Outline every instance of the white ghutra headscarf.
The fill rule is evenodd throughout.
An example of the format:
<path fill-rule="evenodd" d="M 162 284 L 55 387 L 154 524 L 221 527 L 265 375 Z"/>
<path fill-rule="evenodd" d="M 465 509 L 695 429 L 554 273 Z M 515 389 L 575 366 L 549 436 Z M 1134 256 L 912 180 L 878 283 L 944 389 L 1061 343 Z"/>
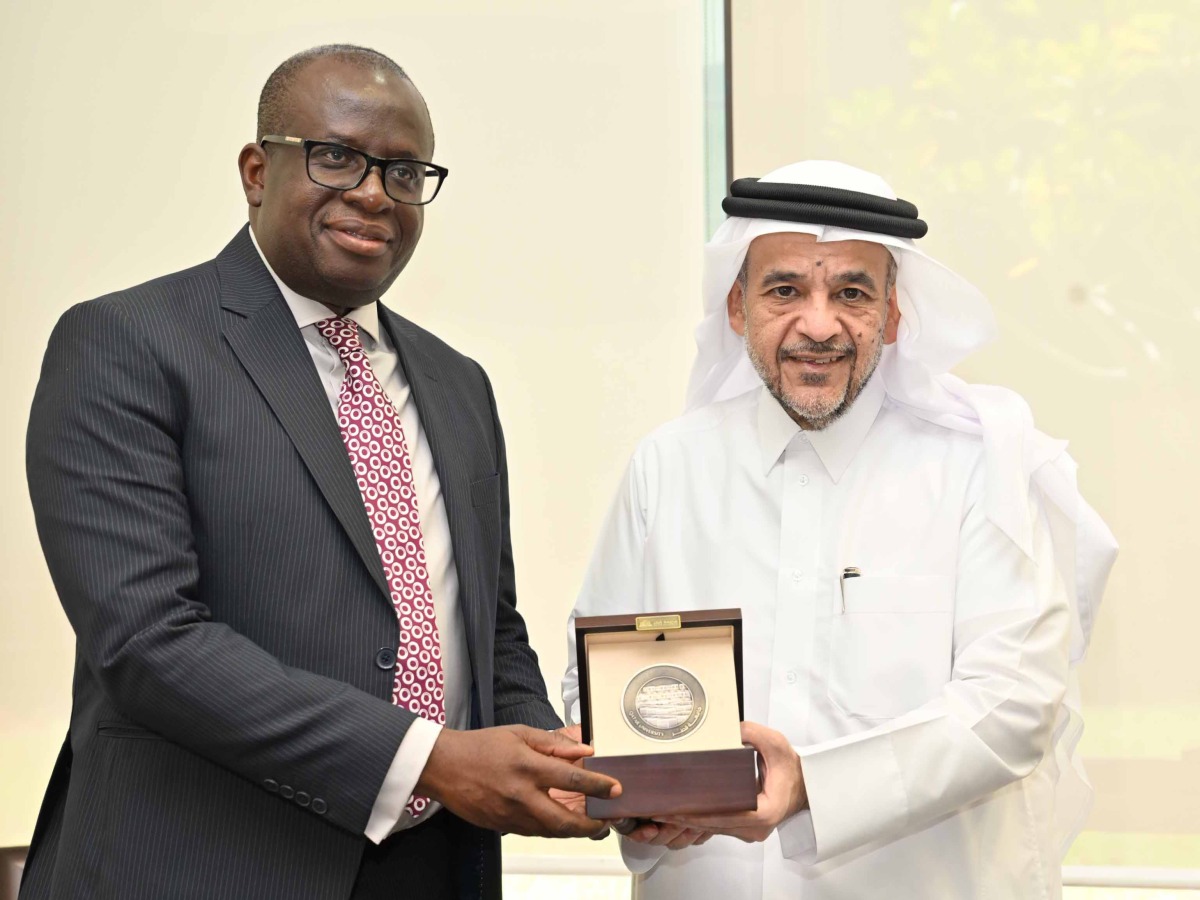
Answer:
<path fill-rule="evenodd" d="M 1031 556 L 1034 523 L 1028 498 L 1036 490 L 1050 521 L 1056 565 L 1071 599 L 1071 677 L 1053 737 L 1058 776 L 1056 817 L 1064 851 L 1080 830 L 1091 804 L 1091 789 L 1076 751 L 1082 726 L 1076 670 L 1085 656 L 1095 617 L 1118 548 L 1113 534 L 1078 492 L 1075 461 L 1066 453 L 1066 443 L 1036 431 L 1029 406 L 1018 394 L 1002 387 L 968 384 L 948 370 L 996 336 L 995 320 L 988 302 L 977 288 L 918 249 L 910 239 L 841 227 L 754 218 L 729 217 L 706 246 L 703 288 L 704 318 L 696 330 L 697 353 L 687 389 L 687 410 L 760 388 L 762 384 L 746 353 L 744 341 L 728 324 L 726 301 L 753 238 L 774 232 L 812 233 L 819 242 L 855 240 L 884 244 L 897 262 L 897 295 L 901 316 L 896 343 L 886 346 L 877 371 L 891 400 L 915 416 L 954 430 L 982 436 L 985 456 L 985 507 L 988 518 L 1026 554 Z M 804 161 L 775 170 L 759 181 L 838 188 L 896 200 L 896 194 L 880 176 L 838 162 Z"/>

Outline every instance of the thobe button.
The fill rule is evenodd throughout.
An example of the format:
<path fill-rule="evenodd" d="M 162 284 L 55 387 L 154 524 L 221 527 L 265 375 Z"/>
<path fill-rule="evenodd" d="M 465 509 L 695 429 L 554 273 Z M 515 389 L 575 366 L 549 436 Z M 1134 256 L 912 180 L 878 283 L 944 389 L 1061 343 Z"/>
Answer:
<path fill-rule="evenodd" d="M 806 486 L 809 482 L 809 477 L 805 474 L 801 474 L 798 478 L 798 483 L 802 486 Z"/>
<path fill-rule="evenodd" d="M 377 653 L 375 659 L 375 663 L 377 667 L 383 670 L 390 670 L 395 667 L 397 654 L 395 650 L 390 648 L 381 648 Z"/>
<path fill-rule="evenodd" d="M 269 792 L 274 793 L 278 792 L 279 789 L 279 785 L 277 781 L 268 778 L 263 783 L 264 788 Z"/>
<path fill-rule="evenodd" d="M 327 810 L 327 804 L 322 798 L 313 798 L 311 805 L 311 810 L 318 815 L 323 815 Z"/>
<path fill-rule="evenodd" d="M 787 684 L 796 684 L 798 680 L 797 672 L 793 671 L 788 671 L 785 676 Z"/>
<path fill-rule="evenodd" d="M 311 801 L 311 797 L 305 792 L 301 791 L 296 793 L 295 798 L 295 802 L 302 807 L 308 807 Z"/>
<path fill-rule="evenodd" d="M 295 793 L 294 789 L 290 786 L 286 785 L 280 785 L 279 792 L 280 796 L 286 799 L 291 799 L 294 797 Z"/>
<path fill-rule="evenodd" d="M 799 569 L 794 569 L 791 574 L 791 579 L 794 583 L 798 583 L 802 580 L 803 576 L 803 571 Z"/>

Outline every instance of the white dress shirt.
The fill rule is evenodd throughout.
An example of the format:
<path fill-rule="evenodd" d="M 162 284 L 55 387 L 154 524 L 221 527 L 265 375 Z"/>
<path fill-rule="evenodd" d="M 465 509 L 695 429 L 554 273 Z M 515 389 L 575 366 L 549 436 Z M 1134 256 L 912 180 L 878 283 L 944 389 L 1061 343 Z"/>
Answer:
<path fill-rule="evenodd" d="M 701 408 L 653 432 L 637 449 L 602 533 L 573 616 L 733 607 L 743 611 L 745 715 L 787 735 L 801 757 L 810 805 L 758 845 L 719 835 L 704 845 L 676 852 L 622 841 L 623 858 L 638 877 L 634 896 L 664 900 L 792 898 L 1040 898 L 1060 896 L 1060 857 L 1054 834 L 1054 755 L 1047 755 L 1067 677 L 1069 628 L 1067 596 L 1052 562 L 1049 530 L 1039 509 L 1033 560 L 986 519 L 981 502 L 984 463 L 981 439 L 915 418 L 887 399 L 881 379 L 873 378 L 845 416 L 823 431 L 802 431 L 764 389 Z M 572 627 L 563 696 L 571 720 L 578 719 L 578 683 Z M 840 573 L 857 566 L 862 577 L 845 580 L 844 609 Z"/>
<path fill-rule="evenodd" d="M 350 311 L 346 317 L 357 323 L 363 347 L 376 377 L 398 413 L 412 465 L 429 577 L 441 645 L 447 727 L 466 730 L 470 722 L 471 674 L 463 620 L 459 608 L 459 585 L 444 501 L 430 446 L 419 421 L 417 408 L 390 337 L 380 325 L 378 307 L 375 303 Z M 372 811 L 365 833 L 376 844 L 395 832 L 426 820 L 442 807 L 434 801 L 418 818 L 404 810 L 443 726 L 419 717 L 407 732 L 388 771 Z M 300 329 L 335 415 L 346 369 L 338 353 L 319 332 L 315 324 L 336 314 L 325 305 L 297 294 L 277 277 L 250 231 L 255 246 L 279 288 Z"/>

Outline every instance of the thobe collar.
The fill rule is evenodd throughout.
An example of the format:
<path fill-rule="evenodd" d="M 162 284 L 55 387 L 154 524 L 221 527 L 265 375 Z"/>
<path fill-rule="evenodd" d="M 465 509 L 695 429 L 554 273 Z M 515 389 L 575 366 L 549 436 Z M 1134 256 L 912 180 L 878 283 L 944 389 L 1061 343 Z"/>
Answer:
<path fill-rule="evenodd" d="M 840 418 L 822 430 L 803 430 L 788 414 L 782 406 L 765 387 L 761 388 L 758 404 L 758 432 L 764 476 L 776 464 L 789 444 L 794 440 L 805 440 L 810 443 L 833 481 L 838 482 L 862 444 L 883 403 L 886 391 L 880 373 L 876 371 L 860 394 Z"/>
<path fill-rule="evenodd" d="M 250 236 L 255 248 L 271 276 L 275 281 L 299 328 L 315 324 L 336 315 L 328 306 L 299 294 L 282 281 L 265 257 L 251 227 Z M 371 350 L 373 345 L 380 340 L 380 327 L 377 301 L 349 311 L 345 317 L 355 322 L 369 340 L 365 342 L 365 349 Z"/>

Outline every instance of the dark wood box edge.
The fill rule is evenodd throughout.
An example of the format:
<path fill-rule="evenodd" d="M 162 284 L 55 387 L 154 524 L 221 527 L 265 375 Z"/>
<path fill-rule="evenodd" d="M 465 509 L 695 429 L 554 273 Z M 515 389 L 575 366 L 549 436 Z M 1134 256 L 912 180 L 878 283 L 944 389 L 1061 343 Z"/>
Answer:
<path fill-rule="evenodd" d="M 757 807 L 758 779 L 755 762 L 756 753 L 751 747 L 726 750 L 675 752 L 630 756 L 588 757 L 583 760 L 584 769 L 612 776 L 622 783 L 623 794 L 615 799 L 587 798 L 586 807 L 588 816 L 601 819 L 644 818 L 658 815 L 715 814 L 752 810 Z"/>

